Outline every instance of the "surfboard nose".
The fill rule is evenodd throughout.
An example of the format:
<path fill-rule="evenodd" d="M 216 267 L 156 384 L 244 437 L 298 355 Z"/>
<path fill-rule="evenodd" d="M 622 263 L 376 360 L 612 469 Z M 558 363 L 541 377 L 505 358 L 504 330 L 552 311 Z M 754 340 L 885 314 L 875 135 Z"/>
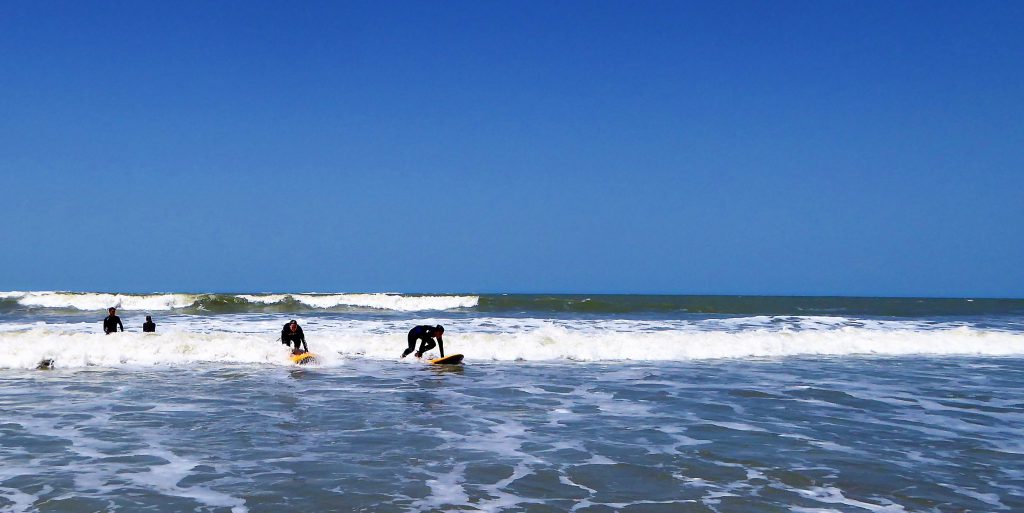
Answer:
<path fill-rule="evenodd" d="M 295 355 L 290 356 L 291 361 L 296 364 L 301 365 L 316 363 L 316 355 L 306 352 L 308 353 L 302 353 Z"/>

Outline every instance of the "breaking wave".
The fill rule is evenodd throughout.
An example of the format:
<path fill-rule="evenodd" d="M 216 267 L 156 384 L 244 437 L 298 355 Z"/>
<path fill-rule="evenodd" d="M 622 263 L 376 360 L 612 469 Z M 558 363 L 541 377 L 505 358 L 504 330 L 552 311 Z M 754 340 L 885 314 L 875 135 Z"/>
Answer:
<path fill-rule="evenodd" d="M 408 295 L 385 293 L 345 294 L 191 294 L 178 293 L 158 294 L 126 294 L 41 291 L 37 292 L 16 292 L 0 292 L 0 301 L 7 303 L 9 307 L 18 307 L 32 309 L 59 309 L 85 311 L 103 311 L 110 307 L 131 311 L 160 311 L 183 310 L 221 312 L 239 312 L 266 309 L 272 311 L 285 311 L 309 309 L 350 309 L 357 308 L 408 312 L 415 311 L 446 310 L 475 307 L 480 299 L 476 296 L 438 295 Z"/>
<path fill-rule="evenodd" d="M 624 295 L 448 294 L 352 293 L 163 293 L 140 294 L 45 291 L 23 292 L 0 292 L 0 313 L 20 309 L 35 310 L 102 311 L 112 306 L 131 311 L 181 311 L 185 313 L 217 313 L 331 311 L 385 311 L 408 312 L 436 310 L 470 309 L 479 314 L 523 313 L 528 312 L 553 316 L 570 315 L 594 316 L 609 315 L 641 316 L 760 315 L 838 315 L 912 318 L 1002 316 L 1024 317 L 1024 299 L 816 297 Z"/>
<path fill-rule="evenodd" d="M 303 294 L 240 295 L 235 296 L 250 303 L 267 304 L 279 304 L 291 300 L 312 308 L 327 309 L 341 306 L 403 311 L 445 310 L 475 307 L 478 303 L 479 298 L 475 296 L 410 296 L 395 294 L 375 293 L 377 294 L 327 294 L 323 295 Z"/>
<path fill-rule="evenodd" d="M 446 335 L 446 353 L 464 353 L 468 361 L 675 361 L 812 356 L 834 357 L 864 355 L 889 356 L 925 355 L 930 356 L 1024 356 L 1024 334 L 963 327 L 939 330 L 882 330 L 849 327 L 829 330 L 781 331 L 760 330 L 738 331 L 586 332 L 548 325 L 536 329 L 502 333 L 464 332 Z M 156 334 L 128 333 L 110 335 L 57 330 L 45 326 L 0 333 L 0 368 L 34 368 L 43 359 L 54 359 L 56 368 L 179 365 L 203 363 L 290 365 L 285 351 L 272 334 L 168 331 Z M 396 359 L 405 345 L 404 333 L 361 332 L 307 329 L 311 349 L 321 357 L 322 365 L 339 365 L 347 358 Z"/>

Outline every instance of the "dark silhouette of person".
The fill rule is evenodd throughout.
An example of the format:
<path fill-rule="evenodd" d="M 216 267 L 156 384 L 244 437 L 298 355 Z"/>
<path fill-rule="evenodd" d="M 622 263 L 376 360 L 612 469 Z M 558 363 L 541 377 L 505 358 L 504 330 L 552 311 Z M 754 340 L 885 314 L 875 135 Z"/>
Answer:
<path fill-rule="evenodd" d="M 294 344 L 293 354 L 300 354 L 304 352 L 308 352 L 308 349 L 302 328 L 298 324 L 296 320 L 291 320 L 290 322 L 284 325 L 281 335 L 281 342 L 285 345 Z M 302 350 L 300 350 L 300 345 L 301 344 Z"/>
<path fill-rule="evenodd" d="M 121 327 L 121 332 L 125 331 L 125 325 L 121 325 L 121 318 L 115 314 L 117 311 L 113 306 L 105 310 L 111 315 L 107 315 L 103 320 L 103 333 L 108 334 L 117 333 L 119 327 Z"/>
<path fill-rule="evenodd" d="M 120 319 L 116 314 L 116 310 L 113 306 L 108 309 L 109 315 L 103 320 L 103 326 L 105 334 L 115 333 L 119 326 L 122 333 L 124 330 L 123 325 Z"/>
<path fill-rule="evenodd" d="M 146 322 L 144 323 L 142 328 L 144 332 L 150 333 L 155 332 L 156 328 L 156 323 L 152 321 L 151 316 L 147 315 L 146 318 Z"/>
<path fill-rule="evenodd" d="M 414 351 L 417 340 L 422 341 L 419 350 L 414 354 L 418 358 L 422 357 L 423 354 L 436 346 L 438 347 L 442 358 L 444 357 L 443 344 L 442 336 L 445 329 L 440 325 L 435 326 L 421 325 L 413 328 L 409 331 L 407 340 L 408 346 L 402 355 L 402 359 Z"/>

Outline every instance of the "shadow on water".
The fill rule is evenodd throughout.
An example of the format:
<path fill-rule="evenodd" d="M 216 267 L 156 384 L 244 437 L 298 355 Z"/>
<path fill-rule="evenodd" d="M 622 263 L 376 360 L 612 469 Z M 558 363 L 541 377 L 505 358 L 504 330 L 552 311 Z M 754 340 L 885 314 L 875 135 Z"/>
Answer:
<path fill-rule="evenodd" d="M 464 375 L 465 371 L 465 367 L 462 365 L 430 365 L 428 368 L 431 372 L 438 376 L 448 375 L 449 374 Z"/>
<path fill-rule="evenodd" d="M 289 377 L 296 380 L 304 380 L 311 377 L 311 373 L 304 369 L 290 369 L 289 372 Z"/>

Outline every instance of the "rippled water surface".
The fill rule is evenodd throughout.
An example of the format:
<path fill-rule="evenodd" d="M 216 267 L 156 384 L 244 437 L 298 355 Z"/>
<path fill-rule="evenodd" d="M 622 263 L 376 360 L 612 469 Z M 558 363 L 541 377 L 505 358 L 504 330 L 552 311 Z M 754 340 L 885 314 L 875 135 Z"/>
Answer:
<path fill-rule="evenodd" d="M 63 512 L 122 511 L 382 511 L 579 511 L 703 512 L 1024 511 L 1024 360 L 1018 358 L 822 357 L 649 363 L 473 362 L 450 370 L 409 362 L 350 358 L 340 366 L 292 368 L 260 364 L 66 369 L 47 371 L 5 370 L 0 376 L 0 510 Z"/>

